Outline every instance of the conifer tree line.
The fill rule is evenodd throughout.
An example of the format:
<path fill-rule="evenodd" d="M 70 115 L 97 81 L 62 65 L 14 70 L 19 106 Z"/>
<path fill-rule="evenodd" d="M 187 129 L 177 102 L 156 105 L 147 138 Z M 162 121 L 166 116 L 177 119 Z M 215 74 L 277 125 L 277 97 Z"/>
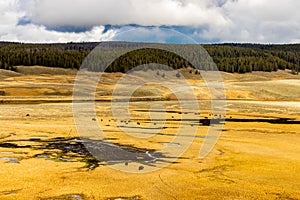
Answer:
<path fill-rule="evenodd" d="M 94 43 L 82 43 L 74 44 L 76 43 L 60 44 L 30 44 L 12 43 L 8 43 L 2 42 L 0 45 L 0 68 L 3 69 L 14 70 L 14 67 L 19 65 L 30 66 L 38 65 L 52 67 L 70 68 L 74 68 L 78 69 L 84 59 L 88 54 L 92 48 L 93 48 L 98 44 Z"/>
<path fill-rule="evenodd" d="M 220 71 L 233 72 L 244 73 L 254 71 L 265 71 L 269 72 L 273 71 L 289 69 L 295 72 L 299 72 L 300 56 L 300 44 L 280 45 L 272 45 L 250 44 L 221 44 L 217 45 L 204 45 L 205 48 L 213 58 L 217 65 Z"/>
<path fill-rule="evenodd" d="M 274 45 L 250 44 L 231 44 L 215 44 L 211 45 L 207 44 L 203 46 L 212 58 L 220 71 L 235 73 L 245 73 L 255 71 L 265 71 L 269 72 L 273 71 L 289 69 L 296 73 L 299 73 L 300 57 L 300 44 Z M 31 44 L 4 42 L 0 42 L 0 69 L 15 70 L 15 66 L 23 65 L 28 66 L 40 65 L 41 66 L 79 69 L 83 61 L 89 54 L 99 43 L 76 43 L 42 44 Z M 125 72 L 139 65 L 151 63 L 158 63 L 166 65 L 175 69 L 186 67 L 193 67 L 190 63 L 181 57 L 173 53 L 157 49 L 145 48 L 127 53 L 116 60 L 107 68 L 107 72 Z M 195 53 L 195 44 L 191 45 L 177 45 L 180 50 L 187 52 L 192 55 Z M 122 47 L 122 43 L 114 42 L 115 51 Z M 90 66 L 89 70 L 98 71 L 97 66 Z M 205 66 L 202 70 L 215 70 L 214 68 Z M 136 43 L 137 47 L 140 44 Z M 195 59 L 198 59 L 195 54 Z"/>
<path fill-rule="evenodd" d="M 165 69 L 166 71 L 170 66 L 170 68 L 177 69 L 183 68 L 192 67 L 192 64 L 178 55 L 167 51 L 157 49 L 147 48 L 143 48 L 133 51 L 132 51 L 124 55 L 123 55 L 114 61 L 106 70 L 108 72 L 122 72 L 124 73 L 136 67 L 141 65 L 153 63 L 157 63 L 161 64 L 160 67 Z M 146 68 L 151 70 L 152 65 L 147 65 Z M 163 67 L 162 65 L 168 66 L 169 67 Z"/>

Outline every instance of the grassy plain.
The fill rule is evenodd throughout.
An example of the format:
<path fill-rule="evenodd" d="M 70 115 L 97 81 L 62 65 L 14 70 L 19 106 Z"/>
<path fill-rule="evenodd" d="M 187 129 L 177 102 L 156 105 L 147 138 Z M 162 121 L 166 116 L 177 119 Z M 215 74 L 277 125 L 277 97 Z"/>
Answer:
<path fill-rule="evenodd" d="M 124 74 L 103 74 L 96 93 L 96 122 L 101 126 L 108 142 L 132 146 L 136 148 L 159 150 L 172 141 L 181 124 L 187 132 L 197 125 L 196 137 L 188 150 L 172 164 L 155 172 L 126 173 L 113 169 L 106 162 L 100 162 L 99 166 L 90 167 L 84 155 L 74 152 L 64 152 L 65 149 L 50 145 L 59 137 L 61 141 L 80 137 L 75 125 L 72 110 L 72 93 L 74 81 L 76 77 L 74 72 L 61 70 L 57 73 L 54 69 L 50 72 L 41 67 L 33 68 L 29 72 L 20 67 L 22 73 L 15 73 L 0 71 L 0 147 L 0 199 L 278 199 L 287 200 L 300 199 L 300 86 L 300 77 L 283 71 L 270 73 L 256 72 L 249 74 L 235 74 L 221 73 L 226 91 L 227 101 L 225 123 L 218 141 L 212 152 L 203 159 L 197 158 L 208 127 L 198 123 L 198 118 L 205 119 L 210 117 L 210 96 L 204 82 L 199 75 L 189 74 L 189 70 L 182 71 L 199 100 L 200 110 L 180 110 L 178 102 L 171 91 L 156 83 L 150 83 L 137 90 L 133 96 L 147 101 L 131 101 L 131 121 L 123 125 L 129 132 L 149 128 L 164 127 L 155 135 L 146 139 L 133 137 L 123 133 L 111 112 L 111 104 L 112 92 L 118 80 Z M 162 114 L 153 113 L 155 120 L 150 122 L 148 111 L 152 104 L 162 104 L 165 110 L 175 112 L 166 112 L 166 122 L 161 121 Z M 141 76 L 133 76 L 129 79 L 138 81 Z M 72 140 L 68 145 L 77 145 L 76 140 Z M 153 96 L 158 101 L 150 101 Z M 127 88 L 125 83 L 119 87 Z M 192 120 L 182 122 L 183 118 Z M 283 118 L 289 120 L 281 122 Z M 85 82 L 89 84 L 88 77 Z"/>

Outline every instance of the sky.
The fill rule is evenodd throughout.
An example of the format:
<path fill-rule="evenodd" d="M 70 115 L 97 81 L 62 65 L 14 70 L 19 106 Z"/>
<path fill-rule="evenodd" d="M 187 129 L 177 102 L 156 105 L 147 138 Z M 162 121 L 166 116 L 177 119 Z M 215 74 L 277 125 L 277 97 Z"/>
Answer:
<path fill-rule="evenodd" d="M 0 41 L 33 42 L 37 43 L 64 42 L 80 42 L 120 40 L 133 41 L 179 43 L 222 43 L 226 42 L 243 43 L 300 43 L 300 0 L 295 0 L 0 0 Z"/>

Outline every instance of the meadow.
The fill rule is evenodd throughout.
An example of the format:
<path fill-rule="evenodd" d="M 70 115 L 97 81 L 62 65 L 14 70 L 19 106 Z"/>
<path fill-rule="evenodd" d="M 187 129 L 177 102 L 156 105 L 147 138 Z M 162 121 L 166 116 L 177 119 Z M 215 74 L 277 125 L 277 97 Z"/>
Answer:
<path fill-rule="evenodd" d="M 100 156 L 102 160 L 98 160 L 83 146 L 82 137 L 74 122 L 72 98 L 73 87 L 77 71 L 69 69 L 56 69 L 40 67 L 19 67 L 19 73 L 0 70 L 0 199 L 7 199 L 179 199 L 274 199 L 289 200 L 300 199 L 300 75 L 293 75 L 290 71 L 264 72 L 254 72 L 247 74 L 234 74 L 221 72 L 226 94 L 226 115 L 222 116 L 225 120 L 220 136 L 213 150 L 204 158 L 198 158 L 199 152 L 209 126 L 201 121 L 211 117 L 211 97 L 205 84 L 200 75 L 190 74 L 188 69 L 180 69 L 186 80 L 193 88 L 200 110 L 191 108 L 182 110 L 173 92 L 156 83 L 148 83 L 133 93 L 134 101 L 130 102 L 130 119 L 116 119 L 111 110 L 114 89 L 119 79 L 125 75 L 121 73 L 103 73 L 101 81 L 97 87 L 95 104 L 96 118 L 90 118 L 91 123 L 97 123 L 101 128 L 105 137 L 100 142 L 90 138 L 90 144 L 103 146 L 103 152 Z M 167 145 L 181 145 L 171 141 L 176 137 L 186 139 L 194 129 L 196 132 L 191 144 L 185 153 L 175 159 L 171 159 L 166 155 L 155 153 Z M 113 168 L 118 165 L 133 169 L 136 173 L 126 173 Z M 152 172 L 145 172 L 148 168 L 159 167 L 163 162 L 169 165 Z M 125 159 L 117 152 L 124 151 L 129 152 L 130 159 Z M 186 134 L 176 136 L 180 126 L 184 128 Z M 131 80 L 139 80 L 143 71 L 136 75 L 132 75 Z M 129 133 L 137 133 L 136 137 L 123 133 L 124 129 Z M 78 105 L 84 107 L 85 102 L 77 102 Z M 167 84 L 172 84 L 172 80 L 166 79 Z M 117 87 L 126 88 L 126 84 Z M 153 70 L 153 75 L 159 74 Z M 153 130 L 158 132 L 152 135 Z M 152 158 L 159 157 L 158 161 Z"/>

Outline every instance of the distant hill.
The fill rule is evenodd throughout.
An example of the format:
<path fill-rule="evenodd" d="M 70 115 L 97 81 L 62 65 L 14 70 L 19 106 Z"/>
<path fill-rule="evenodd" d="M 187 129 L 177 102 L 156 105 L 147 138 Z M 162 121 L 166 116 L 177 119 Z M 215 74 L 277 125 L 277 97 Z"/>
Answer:
<path fill-rule="evenodd" d="M 218 67 L 219 71 L 245 73 L 255 71 L 273 71 L 289 69 L 296 73 L 299 71 L 300 57 L 300 44 L 274 45 L 250 44 L 226 44 L 222 44 L 202 45 L 211 56 Z M 32 66 L 37 65 L 42 66 L 68 68 L 75 69 L 79 69 L 83 61 L 89 54 L 99 43 L 67 43 L 45 44 L 30 44 L 6 42 L 0 42 L 0 69 L 16 71 L 15 66 Z M 125 72 L 138 65 L 150 63 L 157 63 L 164 64 L 176 69 L 187 67 L 193 67 L 188 61 L 173 53 L 161 50 L 148 48 L 143 48 L 129 53 L 122 56 L 111 64 L 106 71 L 111 72 Z M 172 45 L 176 48 L 184 50 L 191 54 L 196 53 L 192 50 L 198 45 Z M 112 42 L 109 48 L 114 48 L 114 52 L 119 50 L 125 42 Z M 131 45 L 142 46 L 146 43 L 127 43 Z M 96 67 L 92 65 L 89 69 L 95 71 L 100 70 Z M 205 66 L 202 70 L 214 70 L 216 69 Z"/>

